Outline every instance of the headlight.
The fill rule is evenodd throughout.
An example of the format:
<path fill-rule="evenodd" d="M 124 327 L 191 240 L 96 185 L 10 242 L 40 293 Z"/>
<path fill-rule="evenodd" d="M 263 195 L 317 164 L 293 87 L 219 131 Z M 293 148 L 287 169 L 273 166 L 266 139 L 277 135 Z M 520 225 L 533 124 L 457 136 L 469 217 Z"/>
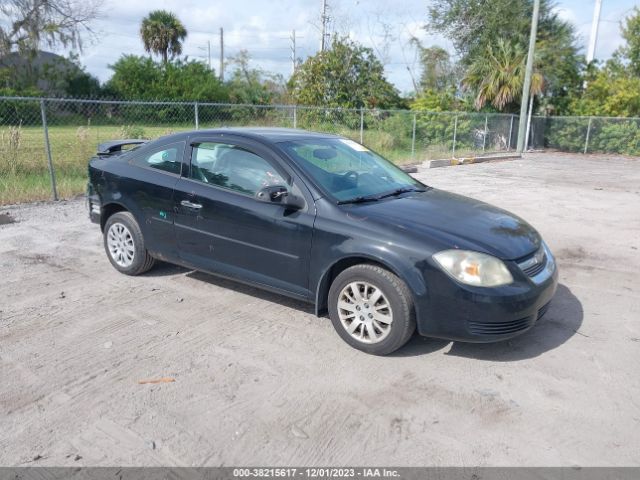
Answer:
<path fill-rule="evenodd" d="M 469 285 L 485 287 L 492 287 L 509 284 L 513 282 L 513 278 L 503 262 L 498 258 L 478 252 L 461 250 L 446 250 L 434 254 L 433 257 L 443 270 L 459 282 Z"/>

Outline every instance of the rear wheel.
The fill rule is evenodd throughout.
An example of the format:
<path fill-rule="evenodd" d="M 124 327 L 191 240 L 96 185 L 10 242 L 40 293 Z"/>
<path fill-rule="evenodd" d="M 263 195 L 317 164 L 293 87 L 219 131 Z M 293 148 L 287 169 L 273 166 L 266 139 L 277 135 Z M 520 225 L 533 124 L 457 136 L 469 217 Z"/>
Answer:
<path fill-rule="evenodd" d="M 379 266 L 367 264 L 361 264 L 349 268 L 340 273 L 332 283 L 329 293 L 329 312 L 332 323 L 337 332 L 343 340 L 352 346 L 367 353 L 378 355 L 386 355 L 402 347 L 411 337 L 415 329 L 415 317 L 411 294 L 405 283 L 394 274 Z"/>
<path fill-rule="evenodd" d="M 111 263 L 119 272 L 129 275 L 138 275 L 147 271 L 154 266 L 155 260 L 146 250 L 142 233 L 137 222 L 130 212 L 118 212 L 108 218 L 104 228 L 104 248 Z"/>

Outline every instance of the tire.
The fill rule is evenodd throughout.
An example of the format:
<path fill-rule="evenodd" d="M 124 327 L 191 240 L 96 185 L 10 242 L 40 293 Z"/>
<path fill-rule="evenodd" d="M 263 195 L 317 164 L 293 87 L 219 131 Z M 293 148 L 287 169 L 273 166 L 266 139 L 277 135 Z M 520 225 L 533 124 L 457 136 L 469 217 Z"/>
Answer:
<path fill-rule="evenodd" d="M 345 342 L 357 349 L 373 355 L 386 355 L 395 351 L 405 345 L 414 333 L 416 326 L 415 315 L 411 293 L 405 283 L 394 274 L 379 266 L 368 264 L 359 264 L 346 269 L 337 276 L 330 287 L 328 301 L 329 316 L 336 331 Z"/>
<path fill-rule="evenodd" d="M 142 233 L 138 224 L 133 216 L 130 212 L 118 212 L 109 217 L 105 224 L 103 235 L 103 241 L 105 250 L 108 258 L 115 269 L 124 274 L 133 276 L 141 274 L 147 271 L 153 267 L 155 260 L 148 252 L 145 247 Z"/>

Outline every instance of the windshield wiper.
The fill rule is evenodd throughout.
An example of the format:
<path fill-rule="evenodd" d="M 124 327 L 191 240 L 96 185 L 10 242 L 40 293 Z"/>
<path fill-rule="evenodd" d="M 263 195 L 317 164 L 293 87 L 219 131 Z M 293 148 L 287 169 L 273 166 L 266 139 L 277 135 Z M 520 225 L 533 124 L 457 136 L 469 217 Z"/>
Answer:
<path fill-rule="evenodd" d="M 379 199 L 395 196 L 405 193 L 416 192 L 423 192 L 426 190 L 414 187 L 402 187 L 393 191 L 383 194 L 382 194 L 377 197 Z"/>
<path fill-rule="evenodd" d="M 358 196 L 350 199 L 342 200 L 341 200 L 336 203 L 339 205 L 346 204 L 361 203 L 370 202 L 379 200 L 379 196 Z"/>
<path fill-rule="evenodd" d="M 387 197 L 399 195 L 404 193 L 417 192 L 423 192 L 427 190 L 419 188 L 413 187 L 402 187 L 392 191 L 384 194 L 376 195 L 358 196 L 350 199 L 338 201 L 337 203 L 338 205 L 345 204 L 360 203 L 376 201 Z"/>

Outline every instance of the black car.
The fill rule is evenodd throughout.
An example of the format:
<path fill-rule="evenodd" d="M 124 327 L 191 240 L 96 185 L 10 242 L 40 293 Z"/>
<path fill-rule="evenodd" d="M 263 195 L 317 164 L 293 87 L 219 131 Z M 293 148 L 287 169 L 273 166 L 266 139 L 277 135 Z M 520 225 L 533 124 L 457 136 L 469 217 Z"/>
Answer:
<path fill-rule="evenodd" d="M 241 281 L 315 304 L 317 316 L 328 312 L 336 331 L 349 345 L 372 354 L 389 354 L 404 345 L 416 330 L 422 335 L 460 341 L 487 342 L 510 338 L 529 329 L 543 315 L 557 287 L 557 271 L 554 257 L 536 230 L 519 217 L 482 202 L 429 187 L 360 144 L 338 136 L 290 129 L 228 128 L 177 133 L 153 141 L 125 140 L 104 143 L 89 164 L 88 202 L 91 220 L 101 225 L 108 259 L 118 271 L 133 276 L 149 270 L 157 259 Z"/>

